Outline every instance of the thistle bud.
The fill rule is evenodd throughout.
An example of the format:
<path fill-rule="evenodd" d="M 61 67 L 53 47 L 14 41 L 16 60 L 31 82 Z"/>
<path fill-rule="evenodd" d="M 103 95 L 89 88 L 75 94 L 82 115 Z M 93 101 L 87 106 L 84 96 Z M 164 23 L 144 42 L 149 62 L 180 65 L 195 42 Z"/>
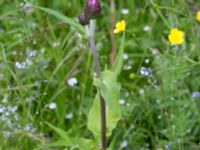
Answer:
<path fill-rule="evenodd" d="M 95 19 L 99 16 L 101 11 L 101 7 L 99 1 L 100 0 L 87 0 L 86 6 L 85 7 L 84 12 L 87 17 L 91 19 Z"/>
<path fill-rule="evenodd" d="M 84 25 L 88 25 L 89 23 L 89 19 L 88 18 L 84 13 L 83 11 L 79 16 L 79 20 L 80 24 Z"/>

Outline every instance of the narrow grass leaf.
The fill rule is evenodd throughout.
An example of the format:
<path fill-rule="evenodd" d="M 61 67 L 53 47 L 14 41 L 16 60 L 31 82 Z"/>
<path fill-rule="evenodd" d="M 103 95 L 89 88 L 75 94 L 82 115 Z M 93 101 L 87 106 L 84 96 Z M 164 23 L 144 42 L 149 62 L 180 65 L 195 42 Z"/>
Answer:
<path fill-rule="evenodd" d="M 54 10 L 47 8 L 35 6 L 35 8 L 37 8 L 43 11 L 44 11 L 49 14 L 52 15 L 58 19 L 71 26 L 72 27 L 73 27 L 81 34 L 85 37 L 87 36 L 87 35 L 83 26 L 82 26 L 77 22 L 73 19 L 63 15 Z"/>
<path fill-rule="evenodd" d="M 123 62 L 124 47 L 125 39 L 125 34 L 124 32 L 122 37 L 120 46 L 119 51 L 115 60 L 115 63 L 113 65 L 112 70 L 116 75 L 117 77 L 120 73 L 122 68 Z"/>
<path fill-rule="evenodd" d="M 67 145 L 66 141 L 64 140 L 56 140 L 58 141 L 53 141 L 47 144 L 47 147 L 66 147 Z"/>
<path fill-rule="evenodd" d="M 51 124 L 47 122 L 45 123 L 51 128 L 61 137 L 67 142 L 65 143 L 72 144 L 72 141 L 69 139 L 68 134 L 68 133 L 63 130 L 59 128 L 54 126 Z"/>
<path fill-rule="evenodd" d="M 95 142 L 92 140 L 87 139 L 79 137 L 72 137 L 68 135 L 68 133 L 61 129 L 52 125 L 52 124 L 46 122 L 47 125 L 51 128 L 64 140 L 66 145 L 64 146 L 72 146 L 77 145 L 77 147 L 79 147 L 83 150 L 88 150 L 88 148 L 90 149 L 95 146 Z M 58 144 L 58 143 L 53 142 L 55 143 L 50 143 L 50 147 L 51 146 Z M 61 142 L 62 146 L 63 144 L 63 142 L 62 141 L 58 141 Z"/>

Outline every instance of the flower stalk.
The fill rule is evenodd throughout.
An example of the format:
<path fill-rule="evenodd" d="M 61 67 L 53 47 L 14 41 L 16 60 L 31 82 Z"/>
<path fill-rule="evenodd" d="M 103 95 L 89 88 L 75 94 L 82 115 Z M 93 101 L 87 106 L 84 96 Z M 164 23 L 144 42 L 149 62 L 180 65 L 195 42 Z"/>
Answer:
<path fill-rule="evenodd" d="M 101 69 L 100 65 L 99 56 L 97 52 L 96 47 L 94 40 L 95 24 L 95 20 L 91 19 L 90 22 L 90 35 L 89 42 L 91 47 L 91 51 L 94 59 L 95 68 L 96 72 L 98 78 L 101 78 Z M 100 95 L 100 103 L 101 119 L 101 136 L 102 146 L 102 150 L 106 150 L 106 107 L 105 102 L 103 98 L 100 93 L 99 97 Z"/>
<path fill-rule="evenodd" d="M 91 19 L 93 20 L 90 20 L 90 33 L 89 42 L 91 47 L 91 51 L 94 58 L 95 67 L 98 79 L 99 78 L 101 77 L 101 70 L 99 58 L 96 48 L 96 46 L 94 40 L 94 36 L 95 24 L 95 20 Z"/>

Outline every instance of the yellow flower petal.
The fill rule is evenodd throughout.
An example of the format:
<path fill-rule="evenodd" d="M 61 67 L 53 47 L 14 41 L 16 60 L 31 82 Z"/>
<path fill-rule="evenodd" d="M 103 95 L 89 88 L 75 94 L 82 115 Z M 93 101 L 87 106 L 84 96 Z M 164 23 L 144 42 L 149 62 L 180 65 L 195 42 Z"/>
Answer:
<path fill-rule="evenodd" d="M 171 44 L 178 45 L 183 43 L 184 41 L 184 32 L 177 29 L 178 28 L 173 28 L 172 30 L 171 28 L 170 35 L 169 33 L 168 38 Z"/>
<path fill-rule="evenodd" d="M 126 24 L 124 20 L 118 22 L 117 21 L 116 26 L 113 32 L 116 33 L 123 32 L 125 30 L 126 26 Z"/>
<path fill-rule="evenodd" d="M 196 20 L 200 22 L 200 12 L 199 10 L 196 14 Z"/>
<path fill-rule="evenodd" d="M 176 34 L 178 31 L 178 29 L 176 28 L 172 28 L 174 29 L 171 29 L 170 33 L 172 34 Z"/>
<path fill-rule="evenodd" d="M 120 32 L 117 28 L 116 30 L 115 28 L 114 33 L 119 33 Z"/>

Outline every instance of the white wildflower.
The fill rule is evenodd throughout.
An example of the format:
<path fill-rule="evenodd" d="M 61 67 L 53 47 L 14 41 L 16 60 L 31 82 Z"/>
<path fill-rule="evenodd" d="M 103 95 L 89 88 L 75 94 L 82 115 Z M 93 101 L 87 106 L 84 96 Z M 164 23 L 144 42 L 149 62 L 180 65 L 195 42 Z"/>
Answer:
<path fill-rule="evenodd" d="M 53 42 L 52 45 L 54 47 L 58 47 L 60 44 L 60 42 L 56 41 L 57 42 Z"/>
<path fill-rule="evenodd" d="M 145 63 L 148 64 L 149 64 L 150 60 L 149 59 L 145 59 Z"/>
<path fill-rule="evenodd" d="M 25 131 L 30 131 L 32 129 L 32 125 L 30 124 L 26 124 L 26 126 L 24 128 Z"/>
<path fill-rule="evenodd" d="M 9 109 L 8 109 L 11 113 L 15 113 L 17 111 L 18 107 L 19 106 L 15 106 L 13 107 L 9 107 Z"/>
<path fill-rule="evenodd" d="M 3 136 L 5 137 L 9 137 L 10 136 L 10 132 L 8 131 L 3 131 Z"/>
<path fill-rule="evenodd" d="M 26 67 L 26 63 L 24 62 L 21 63 L 17 61 L 15 64 L 15 66 L 19 69 L 25 69 Z"/>
<path fill-rule="evenodd" d="M 132 66 L 130 65 L 126 65 L 122 68 L 124 68 L 124 70 L 128 70 L 132 69 Z"/>
<path fill-rule="evenodd" d="M 5 107 L 1 105 L 0 106 L 0 114 L 3 113 L 4 113 L 5 109 Z"/>
<path fill-rule="evenodd" d="M 65 115 L 65 119 L 71 119 L 73 117 L 73 113 L 69 112 L 71 113 L 69 113 Z"/>
<path fill-rule="evenodd" d="M 20 4 L 22 12 L 25 12 L 23 13 L 30 15 L 28 14 L 32 14 L 33 10 L 32 4 L 29 2 L 24 2 Z"/>
<path fill-rule="evenodd" d="M 123 99 L 120 99 L 118 102 L 119 104 L 123 105 L 127 102 Z"/>
<path fill-rule="evenodd" d="M 151 27 L 149 25 L 145 25 L 143 29 L 144 32 L 147 32 L 151 30 Z"/>
<path fill-rule="evenodd" d="M 192 98 L 195 99 L 200 98 L 200 92 L 193 92 L 192 94 Z"/>
<path fill-rule="evenodd" d="M 121 14 L 126 15 L 129 13 L 129 9 L 125 8 L 124 7 L 121 11 Z"/>
<path fill-rule="evenodd" d="M 144 89 L 140 89 L 139 92 L 141 95 L 144 95 L 145 92 Z"/>
<path fill-rule="evenodd" d="M 158 54 L 159 52 L 160 51 L 156 48 L 150 48 L 151 53 L 154 55 Z"/>
<path fill-rule="evenodd" d="M 41 48 L 40 52 L 41 50 L 41 53 L 44 53 L 45 52 L 45 48 Z"/>
<path fill-rule="evenodd" d="M 35 57 L 37 53 L 37 50 L 27 50 L 27 53 L 29 57 Z"/>
<path fill-rule="evenodd" d="M 148 76 L 150 74 L 148 69 L 144 67 L 141 67 L 140 73 L 142 74 L 140 75 Z"/>
<path fill-rule="evenodd" d="M 120 148 L 124 148 L 128 146 L 128 142 L 125 140 L 121 142 L 120 147 Z"/>
<path fill-rule="evenodd" d="M 76 85 L 78 82 L 76 78 L 74 77 L 71 78 L 67 80 L 69 81 L 67 81 L 69 86 L 73 86 L 72 87 Z"/>
<path fill-rule="evenodd" d="M 56 103 L 53 102 L 49 104 L 49 108 L 53 110 L 54 109 L 56 109 Z"/>
<path fill-rule="evenodd" d="M 129 58 L 128 54 L 126 53 L 123 54 L 123 59 L 126 60 Z"/>
<path fill-rule="evenodd" d="M 159 100 L 158 98 L 156 101 L 157 104 L 160 104 L 161 102 L 160 98 Z"/>
<path fill-rule="evenodd" d="M 13 56 L 17 55 L 17 52 L 16 51 L 12 51 L 12 55 L 15 55 Z"/>

